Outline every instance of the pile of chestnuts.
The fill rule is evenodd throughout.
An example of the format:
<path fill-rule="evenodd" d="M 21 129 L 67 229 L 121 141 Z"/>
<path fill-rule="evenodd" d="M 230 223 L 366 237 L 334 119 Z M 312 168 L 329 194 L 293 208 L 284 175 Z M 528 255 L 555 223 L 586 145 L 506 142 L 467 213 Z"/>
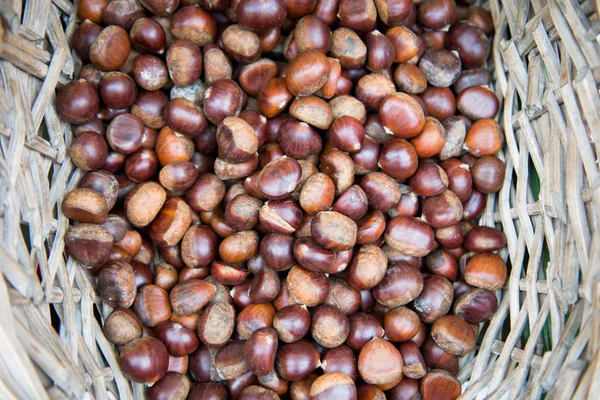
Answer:
<path fill-rule="evenodd" d="M 488 10 L 463 0 L 411 0 L 80 0 L 72 48 L 83 63 L 78 79 L 62 87 L 56 98 L 59 114 L 74 127 L 69 159 L 86 174 L 61 203 L 62 214 L 74 221 L 64 240 L 67 253 L 90 271 L 103 302 L 113 310 L 102 319 L 105 336 L 117 346 L 121 371 L 132 381 L 147 384 L 148 399 L 454 399 L 460 395 L 459 358 L 475 351 L 479 331 L 498 309 L 497 292 L 506 284 L 507 266 L 497 252 L 506 245 L 504 234 L 494 228 L 475 225 L 489 194 L 501 190 L 506 166 L 496 155 L 503 147 L 503 132 L 494 119 L 499 107 L 485 63 L 494 26 Z"/>

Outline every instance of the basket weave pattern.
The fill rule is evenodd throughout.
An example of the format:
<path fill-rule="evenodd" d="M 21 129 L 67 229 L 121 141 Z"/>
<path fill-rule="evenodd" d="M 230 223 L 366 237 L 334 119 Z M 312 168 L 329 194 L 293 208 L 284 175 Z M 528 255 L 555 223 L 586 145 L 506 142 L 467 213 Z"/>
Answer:
<path fill-rule="evenodd" d="M 496 197 L 490 197 L 480 225 L 497 226 L 505 232 L 508 247 L 502 253 L 512 269 L 496 315 L 481 333 L 478 350 L 461 361 L 459 378 L 463 385 L 463 399 L 540 398 L 544 392 L 552 399 L 597 398 L 600 388 L 600 284 L 597 277 L 600 270 L 600 172 L 597 165 L 600 152 L 600 61 L 598 0 L 491 0 L 484 6 L 491 10 L 496 29 L 492 54 L 496 93 L 502 101 L 500 120 L 505 130 L 506 146 L 500 157 L 507 163 L 505 185 Z M 0 399 L 97 398 L 144 398 L 142 385 L 131 384 L 119 370 L 116 351 L 104 335 L 96 314 L 106 316 L 111 311 L 95 293 L 90 275 L 75 262 L 64 255 L 64 236 L 70 224 L 59 208 L 64 193 L 74 188 L 83 173 L 72 165 L 67 150 L 73 136 L 69 125 L 59 118 L 55 105 L 55 89 L 72 79 L 81 64 L 70 52 L 69 43 L 76 25 L 75 4 L 67 0 L 0 0 L 0 337 Z"/>

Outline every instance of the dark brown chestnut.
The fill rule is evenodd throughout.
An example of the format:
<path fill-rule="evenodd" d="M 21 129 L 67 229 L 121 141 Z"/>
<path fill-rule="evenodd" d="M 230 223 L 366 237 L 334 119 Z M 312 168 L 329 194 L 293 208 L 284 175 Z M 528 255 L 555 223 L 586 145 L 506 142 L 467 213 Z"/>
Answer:
<path fill-rule="evenodd" d="M 158 339 L 151 337 L 144 337 L 133 340 L 126 345 L 120 353 L 119 360 L 119 365 L 124 375 L 129 379 L 135 382 L 142 383 L 153 383 L 159 380 L 167 373 L 168 367 L 168 353 L 164 344 Z"/>
<path fill-rule="evenodd" d="M 316 346 L 312 343 L 305 340 L 301 340 L 293 343 L 283 344 L 279 349 L 277 353 L 276 366 L 278 371 L 282 378 L 288 381 L 297 381 L 305 378 L 315 370 L 320 364 L 320 356 Z"/>
<path fill-rule="evenodd" d="M 99 107 L 99 99 L 95 89 L 83 78 L 65 85 L 58 93 L 56 102 L 57 108 L 62 117 L 68 122 L 75 124 L 82 124 L 91 121 L 94 117 Z"/>
<path fill-rule="evenodd" d="M 306 306 L 294 304 L 283 308 L 278 311 L 273 320 L 273 327 L 277 333 L 279 339 L 286 343 L 290 343 L 298 341 L 306 335 L 310 328 L 310 320 L 311 318 Z"/>
<path fill-rule="evenodd" d="M 432 323 L 449 312 L 452 303 L 454 290 L 451 283 L 444 277 L 436 275 L 432 275 L 424 279 L 423 284 L 423 289 L 418 297 L 414 301 L 413 306 L 422 321 L 426 323 Z"/>

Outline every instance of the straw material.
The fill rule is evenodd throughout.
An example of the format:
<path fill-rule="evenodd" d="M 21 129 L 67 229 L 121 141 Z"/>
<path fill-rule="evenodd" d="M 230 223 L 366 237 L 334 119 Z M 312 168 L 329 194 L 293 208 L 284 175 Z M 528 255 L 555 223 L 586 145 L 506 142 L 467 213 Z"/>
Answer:
<path fill-rule="evenodd" d="M 506 146 L 500 157 L 506 161 L 507 171 L 504 188 L 494 197 L 490 197 L 480 224 L 502 228 L 508 245 L 502 253 L 512 267 L 497 314 L 482 330 L 477 351 L 461 361 L 460 379 L 463 384 L 463 399 L 539 399 L 544 392 L 550 400 L 596 398 L 600 392 L 600 288 L 600 236 L 598 232 L 600 205 L 600 172 L 597 165 L 600 147 L 600 101 L 597 84 L 600 78 L 598 1 L 556 0 L 492 0 L 484 6 L 491 10 L 496 29 L 491 62 L 495 70 L 495 89 L 503 104 L 499 120 L 505 128 Z M 67 47 L 76 25 L 74 4 L 67 0 L 0 0 L 0 80 L 0 399 L 98 398 L 143 398 L 143 386 L 131 384 L 118 369 L 116 349 L 106 339 L 96 315 L 107 316 L 111 308 L 101 304 L 88 273 L 64 254 L 64 235 L 70 222 L 59 212 L 61 199 L 83 175 L 69 160 L 67 149 L 73 137 L 69 124 L 61 120 L 54 105 L 56 89 L 74 77 L 81 64 Z"/>

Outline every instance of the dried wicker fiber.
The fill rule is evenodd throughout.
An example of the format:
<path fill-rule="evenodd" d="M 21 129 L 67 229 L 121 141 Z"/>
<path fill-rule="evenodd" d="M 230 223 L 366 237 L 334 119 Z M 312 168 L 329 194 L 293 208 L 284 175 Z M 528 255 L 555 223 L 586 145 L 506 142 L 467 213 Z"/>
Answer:
<path fill-rule="evenodd" d="M 490 197 L 481 224 L 503 229 L 508 245 L 501 255 L 511 264 L 510 278 L 501 294 L 500 309 L 481 334 L 478 350 L 461 361 L 460 380 L 463 384 L 463 399 L 538 399 L 545 395 L 550 399 L 598 398 L 600 391 L 600 174 L 598 163 L 600 148 L 600 60 L 598 0 L 491 0 L 483 5 L 492 12 L 496 30 L 490 63 L 494 68 L 495 90 L 502 103 L 499 119 L 505 129 L 506 147 L 500 155 L 506 162 L 507 173 L 504 187 L 496 197 Z M 67 150 L 73 137 L 70 126 L 59 118 L 55 105 L 55 89 L 72 79 L 81 64 L 68 47 L 76 26 L 76 0 L 23 0 L 0 0 L 0 287 L 0 399 L 97 398 L 144 398 L 143 387 L 129 382 L 119 370 L 116 351 L 104 335 L 98 318 L 111 312 L 96 295 L 89 273 L 64 254 L 64 235 L 70 223 L 58 207 L 65 192 L 73 189 L 83 174 L 70 161 Z"/>

